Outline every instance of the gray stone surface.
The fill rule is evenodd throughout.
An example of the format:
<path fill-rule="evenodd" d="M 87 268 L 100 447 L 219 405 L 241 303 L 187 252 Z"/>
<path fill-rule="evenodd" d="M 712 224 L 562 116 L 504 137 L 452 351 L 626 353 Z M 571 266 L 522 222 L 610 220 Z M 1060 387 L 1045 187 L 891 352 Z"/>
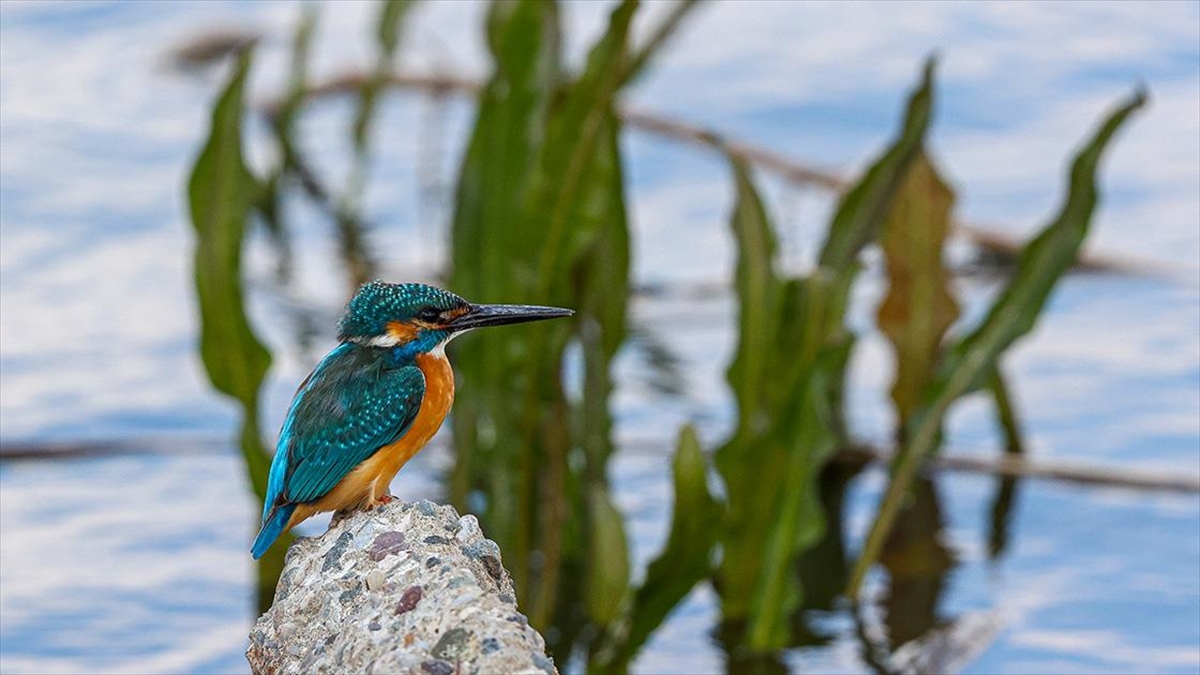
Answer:
<path fill-rule="evenodd" d="M 323 536 L 299 539 L 289 550 L 272 608 L 258 620 L 251 633 L 247 657 L 254 673 L 412 673 L 424 675 L 450 675 L 458 673 L 525 673 L 531 675 L 555 675 L 558 671 L 545 653 L 544 641 L 518 610 L 511 579 L 501 563 L 499 546 L 484 537 L 475 516 L 459 516 L 453 508 L 428 502 L 404 503 L 395 501 L 368 512 L 358 512 L 334 522 Z"/>

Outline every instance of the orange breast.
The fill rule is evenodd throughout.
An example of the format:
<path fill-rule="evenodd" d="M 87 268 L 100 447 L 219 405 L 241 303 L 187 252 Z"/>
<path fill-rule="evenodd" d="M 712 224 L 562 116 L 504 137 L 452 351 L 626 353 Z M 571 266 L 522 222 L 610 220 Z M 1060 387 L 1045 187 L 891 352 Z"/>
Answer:
<path fill-rule="evenodd" d="M 345 476 L 330 492 L 314 502 L 299 504 L 288 525 L 288 529 L 316 513 L 351 509 L 373 505 L 388 492 L 388 488 L 396 473 L 435 435 L 451 407 L 454 395 L 454 378 L 450 365 L 444 354 L 419 354 L 415 361 L 425 377 L 425 391 L 417 415 L 408 429 L 397 441 L 380 449 Z"/>
<path fill-rule="evenodd" d="M 420 450 L 437 432 L 451 407 L 454 396 L 454 377 L 449 362 L 443 354 L 418 354 L 416 361 L 425 378 L 425 392 L 417 415 L 410 427 L 396 442 L 383 448 L 371 458 L 382 457 L 379 477 L 381 494 L 386 493 L 386 488 L 400 468 Z"/>

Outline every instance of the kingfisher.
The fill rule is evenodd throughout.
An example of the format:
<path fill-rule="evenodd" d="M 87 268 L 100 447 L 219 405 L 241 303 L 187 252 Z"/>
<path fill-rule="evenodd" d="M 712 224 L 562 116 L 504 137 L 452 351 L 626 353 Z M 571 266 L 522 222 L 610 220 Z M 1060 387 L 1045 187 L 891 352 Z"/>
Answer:
<path fill-rule="evenodd" d="M 280 535 L 319 512 L 369 509 L 392 501 L 388 487 L 399 470 L 433 437 L 450 409 L 454 394 L 454 375 L 445 354 L 445 345 L 460 334 L 476 328 L 542 320 L 573 315 L 573 310 L 546 306 L 473 304 L 446 290 L 418 283 L 395 284 L 375 280 L 360 287 L 349 302 L 338 328 L 339 344 L 324 357 L 300 385 L 284 421 L 269 474 L 261 527 L 250 553 L 258 560 Z"/>

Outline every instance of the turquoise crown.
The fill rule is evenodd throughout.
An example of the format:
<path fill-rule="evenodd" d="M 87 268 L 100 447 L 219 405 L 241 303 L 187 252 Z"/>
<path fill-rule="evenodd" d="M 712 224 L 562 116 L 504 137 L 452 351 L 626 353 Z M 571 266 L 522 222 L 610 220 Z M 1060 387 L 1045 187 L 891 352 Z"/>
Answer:
<path fill-rule="evenodd" d="M 406 322 L 418 317 L 423 310 L 431 309 L 436 312 L 467 306 L 467 301 L 451 292 L 425 284 L 415 283 L 393 284 L 375 280 L 362 285 L 348 303 L 345 313 L 339 323 L 338 334 L 339 340 L 385 335 L 389 322 Z"/>

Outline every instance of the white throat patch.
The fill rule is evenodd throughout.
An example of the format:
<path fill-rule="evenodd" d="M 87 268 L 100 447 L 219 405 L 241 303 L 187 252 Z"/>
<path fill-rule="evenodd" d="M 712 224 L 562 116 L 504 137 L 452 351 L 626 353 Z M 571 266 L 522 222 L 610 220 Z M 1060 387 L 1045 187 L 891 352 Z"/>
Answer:
<path fill-rule="evenodd" d="M 445 359 L 445 348 L 448 343 L 457 337 L 474 329 L 472 328 L 457 331 L 452 333 L 446 338 L 437 344 L 430 352 L 431 355 L 439 359 Z"/>

